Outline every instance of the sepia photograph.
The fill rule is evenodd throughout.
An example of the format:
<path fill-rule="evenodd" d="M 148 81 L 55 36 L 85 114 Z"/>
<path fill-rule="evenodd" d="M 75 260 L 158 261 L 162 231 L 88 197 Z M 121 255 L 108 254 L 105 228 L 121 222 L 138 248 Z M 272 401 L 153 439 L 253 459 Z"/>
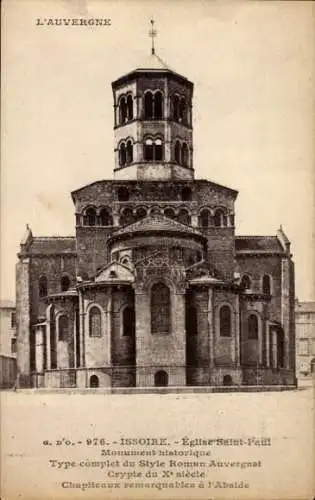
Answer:
<path fill-rule="evenodd" d="M 8 0 L 2 3 L 1 269 L 1 368 L 1 496 L 5 499 L 95 498 L 228 499 L 312 500 L 314 496 L 313 392 L 315 377 L 315 180 L 313 134 L 314 88 L 314 8 L 311 1 L 192 1 Z"/>

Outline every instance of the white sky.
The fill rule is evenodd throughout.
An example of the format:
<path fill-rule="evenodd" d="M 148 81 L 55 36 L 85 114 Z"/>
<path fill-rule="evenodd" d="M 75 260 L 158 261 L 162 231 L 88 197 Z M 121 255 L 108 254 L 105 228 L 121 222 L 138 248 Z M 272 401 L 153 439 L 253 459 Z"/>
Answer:
<path fill-rule="evenodd" d="M 197 177 L 203 177 L 239 190 L 236 211 L 237 234 L 274 234 L 281 223 L 291 241 L 296 267 L 296 294 L 302 300 L 315 300 L 314 173 L 314 153 L 312 132 L 314 76 L 314 24 L 312 18 L 312 2 L 287 2 L 159 1 L 48 1 L 6 0 L 3 5 L 2 101 L 1 294 L 2 298 L 13 298 L 15 293 L 14 280 L 16 255 L 27 222 L 35 235 L 74 235 L 74 209 L 69 192 L 98 179 L 111 178 L 114 163 L 113 116 L 111 81 L 140 65 L 150 51 L 149 20 L 154 15 L 159 35 L 156 41 L 157 53 L 174 69 L 194 82 L 194 165 Z M 36 26 L 36 19 L 51 17 L 111 17 L 112 27 Z"/>

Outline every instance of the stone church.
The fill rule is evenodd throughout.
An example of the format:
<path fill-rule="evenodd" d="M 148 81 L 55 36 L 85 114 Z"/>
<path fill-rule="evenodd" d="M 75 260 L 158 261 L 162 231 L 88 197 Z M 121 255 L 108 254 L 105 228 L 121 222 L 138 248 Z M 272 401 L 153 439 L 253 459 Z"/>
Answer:
<path fill-rule="evenodd" d="M 235 236 L 235 205 L 237 191 L 208 180 L 194 179 L 192 111 L 194 83 L 167 67 L 154 50 L 142 66 L 113 81 L 114 170 L 112 179 L 97 181 L 73 191 L 75 237 L 35 237 L 28 226 L 20 246 L 16 275 L 18 335 L 18 387 L 78 388 L 99 387 L 122 388 L 168 386 L 179 387 L 192 386 L 295 385 L 294 272 L 289 241 L 282 228 L 274 236 Z"/>

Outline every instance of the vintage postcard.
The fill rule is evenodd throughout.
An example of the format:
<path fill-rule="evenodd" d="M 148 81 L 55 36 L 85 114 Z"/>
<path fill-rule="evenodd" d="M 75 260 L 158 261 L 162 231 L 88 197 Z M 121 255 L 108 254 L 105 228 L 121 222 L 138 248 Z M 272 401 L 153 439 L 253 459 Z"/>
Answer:
<path fill-rule="evenodd" d="M 313 387 L 315 378 L 314 125 L 314 3 L 301 1 L 221 1 L 7 0 L 2 2 L 1 265 L 1 496 L 2 500 L 98 499 L 222 500 L 226 499 L 309 500 L 314 499 L 314 410 Z"/>

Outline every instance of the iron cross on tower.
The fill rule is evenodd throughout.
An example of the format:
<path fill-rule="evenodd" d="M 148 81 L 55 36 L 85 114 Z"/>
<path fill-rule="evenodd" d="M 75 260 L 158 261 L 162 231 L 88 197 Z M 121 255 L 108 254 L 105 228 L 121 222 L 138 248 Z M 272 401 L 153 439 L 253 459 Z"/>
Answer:
<path fill-rule="evenodd" d="M 151 19 L 151 29 L 149 31 L 149 36 L 151 37 L 152 41 L 151 54 L 153 55 L 155 54 L 155 50 L 154 39 L 157 35 L 157 32 L 155 28 L 154 27 L 154 23 L 155 23 L 153 19 Z"/>

